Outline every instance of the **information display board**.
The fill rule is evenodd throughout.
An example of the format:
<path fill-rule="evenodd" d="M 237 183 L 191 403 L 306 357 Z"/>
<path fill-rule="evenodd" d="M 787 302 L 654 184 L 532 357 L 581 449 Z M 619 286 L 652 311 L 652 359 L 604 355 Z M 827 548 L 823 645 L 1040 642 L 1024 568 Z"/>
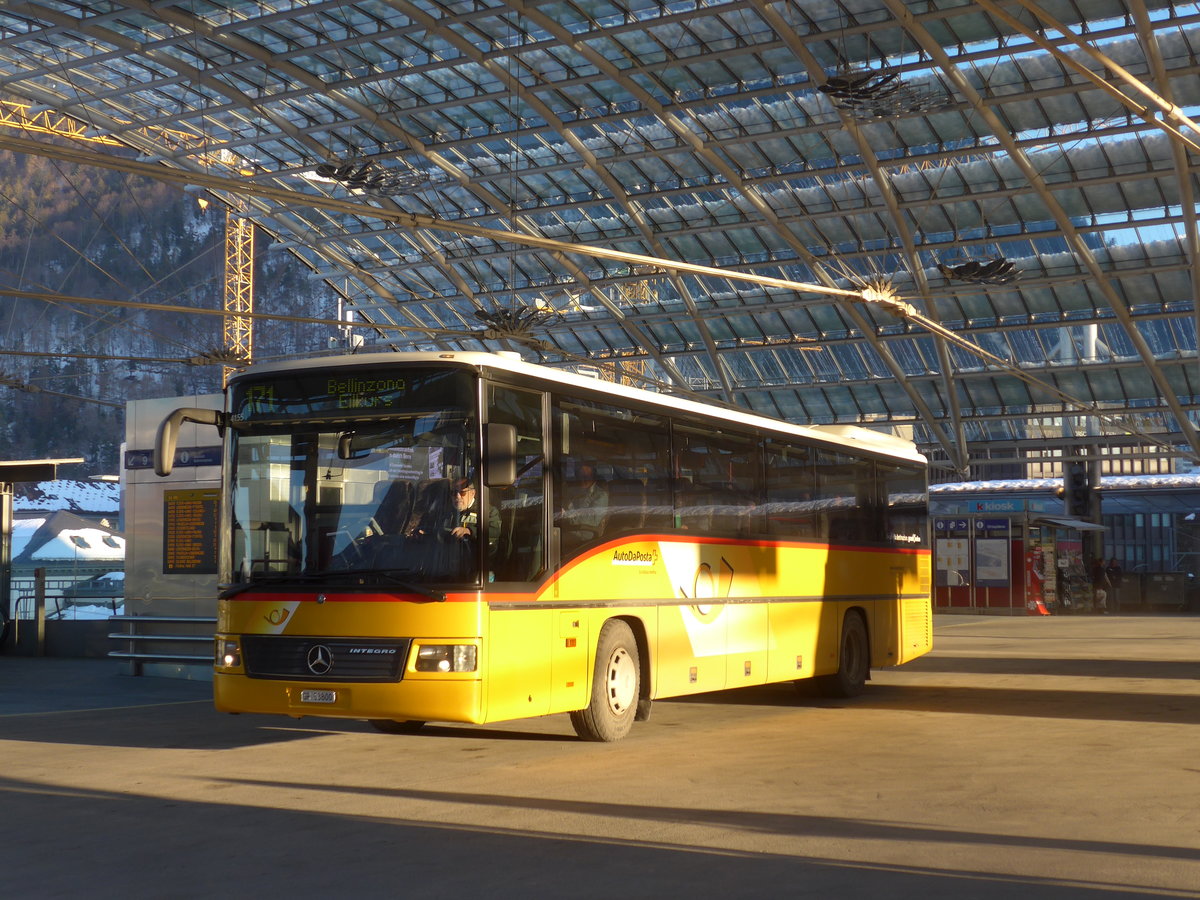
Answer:
<path fill-rule="evenodd" d="M 167 574 L 216 574 L 218 569 L 218 521 L 220 492 L 218 488 L 164 491 L 163 572 Z"/>

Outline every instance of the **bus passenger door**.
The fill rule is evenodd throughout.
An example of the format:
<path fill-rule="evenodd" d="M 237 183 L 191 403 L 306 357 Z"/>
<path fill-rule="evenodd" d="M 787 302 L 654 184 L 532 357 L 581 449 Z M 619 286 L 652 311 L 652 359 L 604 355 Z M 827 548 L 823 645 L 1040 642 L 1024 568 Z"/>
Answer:
<path fill-rule="evenodd" d="M 545 573 L 546 533 L 545 520 L 546 474 L 542 403 L 543 395 L 539 392 L 520 390 L 494 385 L 488 385 L 487 423 L 513 426 L 516 431 L 516 479 L 512 485 L 488 485 L 486 502 L 499 513 L 500 527 L 496 542 L 489 548 L 488 581 L 521 585 L 528 591 Z"/>
<path fill-rule="evenodd" d="M 555 611 L 538 609 L 535 598 L 546 571 L 546 480 L 543 393 L 492 384 L 486 386 L 487 423 L 513 426 L 516 431 L 516 479 L 512 485 L 486 485 L 485 503 L 499 514 L 499 533 L 488 549 L 486 577 L 490 607 L 487 642 L 486 719 L 490 721 L 547 714 L 550 708 L 553 640 L 558 628 Z"/>

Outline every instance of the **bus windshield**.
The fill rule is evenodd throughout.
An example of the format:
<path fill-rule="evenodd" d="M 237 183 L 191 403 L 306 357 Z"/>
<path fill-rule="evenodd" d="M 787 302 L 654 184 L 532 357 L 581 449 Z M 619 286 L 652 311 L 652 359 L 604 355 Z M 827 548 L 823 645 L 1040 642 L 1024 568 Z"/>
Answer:
<path fill-rule="evenodd" d="M 478 447 L 473 378 L 467 371 L 392 369 L 353 377 L 307 372 L 237 383 L 231 390 L 231 544 L 227 584 L 240 585 L 268 582 L 358 579 L 364 583 L 413 582 L 420 583 L 475 582 L 480 552 L 469 505 L 477 495 Z"/>

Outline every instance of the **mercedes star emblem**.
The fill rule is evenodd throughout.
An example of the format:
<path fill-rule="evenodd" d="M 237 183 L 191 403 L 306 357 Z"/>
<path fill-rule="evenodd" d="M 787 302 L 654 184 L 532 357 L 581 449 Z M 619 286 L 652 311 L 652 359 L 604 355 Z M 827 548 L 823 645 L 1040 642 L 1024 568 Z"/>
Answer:
<path fill-rule="evenodd" d="M 328 674 L 333 666 L 333 656 L 331 651 L 326 645 L 318 644 L 312 646 L 308 652 L 306 662 L 309 670 L 313 675 L 322 676 Z"/>

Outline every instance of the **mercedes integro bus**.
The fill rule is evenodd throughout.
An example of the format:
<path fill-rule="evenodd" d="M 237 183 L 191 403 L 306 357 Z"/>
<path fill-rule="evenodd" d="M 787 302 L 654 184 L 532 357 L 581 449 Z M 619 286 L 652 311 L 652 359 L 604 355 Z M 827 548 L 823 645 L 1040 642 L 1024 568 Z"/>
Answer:
<path fill-rule="evenodd" d="M 181 422 L 211 423 L 225 435 L 214 702 L 220 711 L 366 719 L 388 732 L 414 731 L 429 721 L 480 723 L 566 712 L 581 738 L 616 741 L 649 714 L 653 699 L 811 678 L 824 693 L 847 696 L 860 692 L 874 667 L 898 665 L 930 650 L 932 638 L 925 460 L 907 440 L 856 427 L 803 427 L 485 353 L 449 352 L 331 357 L 249 367 L 229 380 L 224 410 L 179 409 L 162 422 L 155 448 L 158 474 L 169 474 Z"/>

